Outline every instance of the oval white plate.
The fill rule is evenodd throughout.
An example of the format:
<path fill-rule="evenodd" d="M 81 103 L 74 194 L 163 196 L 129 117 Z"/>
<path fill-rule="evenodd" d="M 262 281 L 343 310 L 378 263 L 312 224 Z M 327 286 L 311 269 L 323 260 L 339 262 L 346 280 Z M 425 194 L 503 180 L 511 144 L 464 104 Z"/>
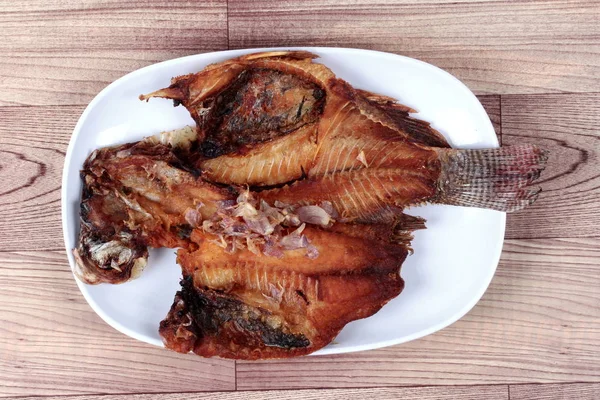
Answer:
<path fill-rule="evenodd" d="M 491 281 L 501 254 L 505 225 L 505 214 L 490 210 L 445 206 L 427 206 L 410 209 L 409 213 L 427 218 L 427 229 L 416 232 L 413 244 L 415 252 L 405 262 L 401 273 L 406 282 L 406 289 L 374 316 L 348 324 L 333 343 L 314 354 L 332 354 L 371 349 L 401 343 L 421 337 L 446 327 L 467 313 L 481 297 Z M 71 250 L 75 245 L 79 227 L 79 207 L 81 187 L 79 171 L 89 153 L 99 147 L 139 140 L 149 135 L 194 123 L 183 107 L 173 107 L 171 101 L 154 99 L 148 103 L 139 101 L 137 96 L 169 85 L 171 77 L 199 71 L 208 64 L 222 61 L 246 53 L 271 49 L 250 49 L 201 54 L 167 61 L 137 70 L 114 82 L 97 95 L 83 113 L 76 126 L 67 151 L 63 174 L 62 197 L 62 218 L 65 243 L 71 268 L 74 263 Z M 402 56 L 365 50 L 332 48 L 302 48 L 322 56 L 318 60 L 355 87 L 391 96 L 419 111 L 417 117 L 428 121 L 448 138 L 453 146 L 465 148 L 498 147 L 498 142 L 489 118 L 480 103 L 466 86 L 446 72 L 426 63 Z M 180 271 L 172 249 L 151 250 L 149 265 L 140 278 L 127 284 L 87 286 L 78 281 L 78 286 L 91 307 L 110 325 L 133 338 L 162 347 L 158 331 L 159 322 L 166 316 L 179 285 Z"/>

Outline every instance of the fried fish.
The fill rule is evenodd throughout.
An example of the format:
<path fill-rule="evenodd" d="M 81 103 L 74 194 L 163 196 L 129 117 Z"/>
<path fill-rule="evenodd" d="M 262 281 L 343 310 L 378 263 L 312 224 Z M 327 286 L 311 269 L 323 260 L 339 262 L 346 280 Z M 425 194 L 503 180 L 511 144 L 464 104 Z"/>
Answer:
<path fill-rule="evenodd" d="M 279 51 L 248 55 L 212 65 L 197 73 L 173 78 L 171 86 L 140 97 L 144 100 L 154 97 L 168 98 L 186 107 L 197 124 L 197 145 L 191 152 L 194 162 L 208 180 L 225 184 L 243 184 L 257 187 L 287 184 L 261 194 L 264 200 L 306 204 L 330 201 L 346 221 L 374 222 L 394 216 L 394 210 L 424 203 L 448 204 L 481 207 L 510 212 L 520 209 L 534 201 L 539 191 L 525 188 L 541 174 L 546 157 L 545 151 L 530 145 L 488 150 L 452 150 L 441 134 L 425 123 L 409 116 L 410 109 L 387 97 L 355 89 L 323 65 L 313 62 L 315 54 L 299 51 Z"/>
<path fill-rule="evenodd" d="M 311 226 L 303 230 L 306 237 L 318 247 L 319 257 L 311 259 L 305 257 L 303 249 L 284 252 L 281 257 L 258 257 L 247 249 L 229 255 L 199 231 L 194 231 L 191 239 L 200 245 L 193 253 L 186 249 L 179 250 L 177 259 L 183 270 L 182 289 L 177 295 L 167 318 L 161 323 L 160 332 L 167 348 L 186 353 L 190 351 L 205 357 L 215 356 L 247 360 L 288 357 L 308 354 L 330 343 L 348 322 L 374 314 L 386 303 L 400 293 L 405 284 L 398 273 L 407 253 L 407 247 L 390 242 L 393 227 L 388 226 L 366 229 L 351 229 L 352 235 L 346 235 L 347 226 L 337 230 L 339 224 L 328 230 Z"/>
<path fill-rule="evenodd" d="M 529 186 L 541 174 L 548 155 L 532 144 L 481 150 L 452 150 L 443 136 L 428 124 L 409 115 L 415 111 L 390 98 L 354 88 L 326 67 L 313 61 L 316 56 L 304 51 L 279 51 L 246 55 L 207 67 L 198 73 L 173 78 L 170 86 L 139 98 L 166 97 L 187 108 L 197 125 L 162 134 L 139 142 L 97 150 L 88 157 L 82 171 L 81 232 L 75 254 L 77 277 L 87 283 L 120 283 L 136 277 L 147 263 L 148 247 L 177 248 L 177 261 L 182 269 L 181 289 L 159 330 L 166 347 L 176 351 L 238 359 L 282 358 L 308 354 L 330 343 L 348 322 L 373 315 L 405 287 L 399 271 L 410 250 L 413 231 L 425 228 L 423 219 L 403 214 L 406 207 L 426 203 L 481 207 L 510 212 L 532 204 L 540 190 Z"/>
<path fill-rule="evenodd" d="M 81 228 L 78 245 L 74 252 L 76 259 L 76 274 L 85 283 L 120 283 L 137 277 L 147 263 L 148 247 L 186 248 L 193 251 L 198 245 L 189 239 L 192 231 L 199 228 L 221 242 L 223 250 L 232 245 L 239 248 L 258 248 L 253 254 L 262 253 L 265 246 L 267 255 L 279 256 L 288 247 L 308 248 L 308 242 L 297 245 L 300 237 L 288 236 L 303 223 L 332 229 L 337 216 L 333 211 L 314 206 L 285 205 L 276 208 L 277 200 L 270 204 L 257 198 L 244 189 L 218 186 L 206 181 L 200 176 L 186 169 L 174 152 L 180 149 L 181 135 L 174 133 L 171 137 L 173 141 L 166 145 L 153 137 L 136 143 L 95 150 L 88 158 L 81 173 L 84 184 L 81 206 Z M 412 230 L 425 228 L 421 219 L 400 213 L 398 218 L 387 226 L 393 226 L 385 240 L 409 248 Z M 343 228 L 337 224 L 334 228 L 349 238 L 348 246 L 356 246 L 352 231 L 370 233 L 377 225 L 351 225 Z M 357 262 L 369 262 L 358 256 Z"/>

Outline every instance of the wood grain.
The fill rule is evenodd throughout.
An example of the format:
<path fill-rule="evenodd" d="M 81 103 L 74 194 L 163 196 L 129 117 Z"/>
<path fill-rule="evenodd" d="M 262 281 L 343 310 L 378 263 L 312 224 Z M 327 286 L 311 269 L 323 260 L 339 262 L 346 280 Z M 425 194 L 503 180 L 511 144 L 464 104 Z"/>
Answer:
<path fill-rule="evenodd" d="M 251 363 L 237 362 L 237 386 L 240 390 L 321 387 L 365 387 L 374 386 L 472 384 L 588 381 L 599 382 L 600 376 L 600 239 L 579 238 L 573 239 L 507 240 L 499 268 L 490 287 L 478 305 L 458 322 L 440 332 L 416 341 L 379 350 L 335 356 L 318 356 L 285 361 Z"/>
<path fill-rule="evenodd" d="M 479 95 L 478 98 L 488 115 L 498 138 L 499 143 L 502 144 L 501 116 L 501 96 L 497 95 Z"/>
<path fill-rule="evenodd" d="M 63 162 L 70 135 L 80 114 L 83 110 L 83 106 L 66 106 L 64 107 L 0 107 L 0 194 L 0 239 L 2 251 L 23 250 L 58 250 L 63 249 L 60 214 L 60 193 Z"/>
<path fill-rule="evenodd" d="M 551 94 L 549 95 L 502 96 L 502 128 L 504 144 L 534 143 L 551 151 L 548 165 L 539 182 L 543 189 L 539 199 L 533 206 L 517 213 L 509 215 L 506 237 L 513 238 L 576 237 L 600 236 L 600 170 L 598 166 L 600 158 L 600 94 Z"/>
<path fill-rule="evenodd" d="M 63 400 L 246 399 L 338 398 L 419 399 L 597 399 L 600 392 L 600 204 L 598 163 L 600 127 L 600 2 L 587 0 L 377 0 L 312 0 L 304 2 L 252 0 L 136 0 L 125 3 L 119 0 L 0 0 L 0 241 L 0 396 L 45 396 Z M 60 222 L 60 184 L 65 152 L 73 128 L 84 107 L 102 88 L 128 72 L 159 61 L 201 52 L 245 47 L 294 45 L 359 47 L 393 52 L 425 60 L 448 70 L 475 90 L 505 144 L 533 142 L 551 150 L 550 162 L 541 182 L 545 190 L 534 208 L 509 216 L 506 243 L 498 272 L 485 296 L 466 317 L 442 331 L 411 343 L 363 353 L 279 361 L 237 364 L 237 389 L 276 389 L 258 392 L 225 392 L 236 389 L 236 370 L 234 362 L 179 355 L 135 341 L 113 330 L 92 311 L 77 289 L 64 254 Z M 297 391 L 293 388 L 320 388 Z"/>
<path fill-rule="evenodd" d="M 56 396 L 44 398 L 44 400 L 179 400 L 185 399 L 196 400 L 290 400 L 294 399 L 313 400 L 332 400 L 336 399 L 353 400 L 373 399 L 384 400 L 394 400 L 398 399 L 409 400 L 452 400 L 456 399 L 473 400 L 508 400 L 508 387 L 504 385 L 489 386 L 453 386 L 431 387 L 397 388 L 336 389 L 322 390 L 312 390 L 252 392 L 200 393 L 143 394 L 130 395 L 85 396 L 69 397 Z M 29 398 L 19 398 L 19 400 L 35 400 L 40 398 L 31 397 Z"/>
<path fill-rule="evenodd" d="M 548 384 L 542 385 L 538 384 L 522 385 L 510 385 L 510 400 L 570 400 L 574 399 L 581 400 L 597 400 L 600 396 L 600 383 L 575 383 L 571 384 Z"/>
<path fill-rule="evenodd" d="M 43 0 L 28 0 L 16 2 L 9 0 L 0 0 L 0 51 L 4 55 L 0 60 L 0 105 L 57 105 L 86 104 L 106 85 L 123 75 L 144 66 L 176 57 L 208 51 L 227 49 L 227 29 L 226 0 L 195 1 L 187 0 L 168 1 L 160 0 L 131 1 L 124 3 L 118 0 L 87 1 L 73 0 L 48 2 Z"/>
<path fill-rule="evenodd" d="M 235 388 L 234 362 L 216 359 L 203 359 L 189 355 L 182 355 L 136 341 L 116 331 L 100 319 L 85 302 L 74 281 L 64 252 L 45 251 L 41 252 L 0 252 L 0 315 L 3 323 L 0 329 L 0 396 L 19 395 L 67 395 L 97 393 L 137 393 L 187 391 L 231 390 Z"/>
<path fill-rule="evenodd" d="M 418 2 L 403 0 L 358 1 L 316 0 L 308 2 L 261 0 L 229 0 L 229 44 L 234 48 L 273 46 L 336 46 L 375 49 L 414 57 L 431 63 L 449 71 L 479 93 L 525 93 L 588 92 L 600 91 L 600 45 L 597 38 L 600 33 L 600 3 L 588 0 L 506 1 L 465 0 L 458 2 L 449 0 Z"/>

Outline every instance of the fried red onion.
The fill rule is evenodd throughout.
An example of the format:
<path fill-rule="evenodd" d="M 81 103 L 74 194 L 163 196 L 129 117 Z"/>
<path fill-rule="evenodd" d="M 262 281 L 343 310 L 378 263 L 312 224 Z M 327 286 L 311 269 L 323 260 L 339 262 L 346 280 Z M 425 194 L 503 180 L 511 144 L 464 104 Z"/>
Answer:
<path fill-rule="evenodd" d="M 296 208 L 287 204 L 277 201 L 271 206 L 262 199 L 259 203 L 248 189 L 239 194 L 235 201 L 226 201 L 219 203 L 219 208 L 211 220 L 203 220 L 199 212 L 200 204 L 196 210 L 188 210 L 185 216 L 188 223 L 194 227 L 201 227 L 204 231 L 217 237 L 211 241 L 230 253 L 246 248 L 254 254 L 262 254 L 273 257 L 282 257 L 285 251 L 306 249 L 306 257 L 313 259 L 319 256 L 317 248 L 302 233 L 307 223 L 325 228 L 330 227 L 335 221 L 334 215 L 338 216 L 330 202 L 323 202 L 319 205 L 304 205 Z"/>

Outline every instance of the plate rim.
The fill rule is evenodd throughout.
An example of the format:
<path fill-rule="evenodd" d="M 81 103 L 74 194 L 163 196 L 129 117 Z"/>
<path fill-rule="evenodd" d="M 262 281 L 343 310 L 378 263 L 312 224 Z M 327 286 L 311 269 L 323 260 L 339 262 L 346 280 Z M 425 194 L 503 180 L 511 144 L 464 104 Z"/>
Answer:
<path fill-rule="evenodd" d="M 248 48 L 199 53 L 171 59 L 148 65 L 130 72 L 112 82 L 102 89 L 88 104 L 80 116 L 72 132 L 66 152 L 62 171 L 61 186 L 61 224 L 63 232 L 63 239 L 70 267 L 77 285 L 85 300 L 101 319 L 116 330 L 132 338 L 143 342 L 161 347 L 165 347 L 163 342 L 145 336 L 124 326 L 109 315 L 96 303 L 87 290 L 87 285 L 79 280 L 74 274 L 74 261 L 72 250 L 68 248 L 68 226 L 67 181 L 68 173 L 71 168 L 72 155 L 75 143 L 80 134 L 84 124 L 95 105 L 103 99 L 112 88 L 118 86 L 121 82 L 166 66 L 209 55 L 217 55 L 229 58 L 249 53 L 266 51 L 299 50 L 313 52 L 320 56 L 319 51 L 324 55 L 335 55 L 336 52 L 355 53 L 363 54 L 368 53 L 381 57 L 400 59 L 431 71 L 453 81 L 461 91 L 472 97 L 476 100 L 477 108 L 487 116 L 486 124 L 490 131 L 495 132 L 489 116 L 473 92 L 460 80 L 445 70 L 421 60 L 398 54 L 366 49 L 338 47 L 324 47 L 285 46 L 281 47 Z M 341 349 L 331 344 L 309 355 L 326 355 L 341 354 L 376 349 L 401 344 L 421 338 L 442 330 L 453 324 L 467 314 L 481 299 L 489 287 L 498 267 L 504 243 L 506 224 L 506 213 L 502 212 L 498 226 L 498 234 L 502 239 L 495 244 L 494 257 L 490 261 L 493 266 L 486 277 L 485 282 L 467 304 L 446 319 L 428 328 L 400 338 L 373 342 L 368 344 L 354 345 Z M 494 135 L 494 147 L 499 147 L 498 137 Z"/>

